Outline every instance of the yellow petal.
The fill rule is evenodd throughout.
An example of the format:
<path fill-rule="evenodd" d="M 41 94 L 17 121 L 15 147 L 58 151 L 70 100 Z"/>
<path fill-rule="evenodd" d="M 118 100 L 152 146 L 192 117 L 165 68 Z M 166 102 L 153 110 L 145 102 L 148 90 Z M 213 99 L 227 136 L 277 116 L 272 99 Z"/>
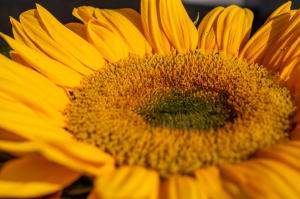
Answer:
<path fill-rule="evenodd" d="M 15 134 L 25 138 L 32 139 L 53 139 L 57 140 L 61 139 L 65 140 L 66 139 L 70 139 L 71 137 L 70 133 L 66 132 L 60 127 L 54 126 L 49 120 L 49 118 L 44 118 L 39 115 L 30 108 L 21 104 L 15 100 L 11 100 L 5 97 L 6 93 L 2 93 L 2 90 L 0 93 L 1 98 L 0 99 L 0 129 L 5 130 L 9 133 Z"/>
<path fill-rule="evenodd" d="M 123 198 L 135 198 L 140 199 L 144 198 L 151 199 L 156 199 L 158 195 L 159 178 L 156 172 L 147 170 L 143 168 L 135 167 L 121 167 L 115 171 L 108 173 L 100 175 L 97 179 L 95 183 L 95 191 L 96 195 L 100 198 L 110 199 Z"/>
<path fill-rule="evenodd" d="M 284 14 L 274 18 L 270 21 L 262 26 L 251 38 L 247 43 L 245 47 L 242 50 L 240 57 L 246 59 L 248 62 L 253 63 L 257 63 L 262 64 L 264 56 L 265 56 L 269 46 L 274 44 L 284 29 L 285 29 L 290 18 L 290 14 Z"/>
<path fill-rule="evenodd" d="M 20 156 L 21 155 L 23 156 L 29 154 L 41 154 L 44 158 L 48 160 L 65 166 L 66 167 L 78 172 L 90 175 L 98 175 L 102 173 L 105 173 L 114 169 L 114 160 L 107 154 L 92 146 L 85 144 L 79 142 L 71 139 L 60 140 L 52 140 L 48 139 L 41 142 L 40 140 L 34 141 L 17 142 L 11 141 L 0 141 L 0 149 L 9 153 Z M 75 153 L 81 150 L 80 155 Z M 73 149 L 76 147 L 81 147 L 83 148 Z M 85 157 L 81 156 L 84 152 Z M 71 145 L 67 147 L 66 145 Z"/>
<path fill-rule="evenodd" d="M 6 57 L 0 54 L 1 70 L 0 77 L 9 79 L 27 86 L 39 93 L 39 95 L 43 97 L 43 100 L 47 102 L 51 106 L 56 109 L 60 111 L 64 110 L 65 107 L 69 100 L 64 90 L 58 87 L 48 79 L 43 76 L 37 72 L 29 68 L 16 63 L 12 61 Z M 5 70 L 7 75 L 10 71 L 12 76 L 3 76 Z"/>
<path fill-rule="evenodd" d="M 282 196 L 282 198 L 292 198 L 296 199 L 300 197 L 300 191 L 298 187 L 298 183 L 300 179 L 300 176 L 299 171 L 292 169 L 288 166 L 284 165 L 283 163 L 270 160 L 260 159 L 257 160 L 252 162 L 250 169 L 251 168 L 257 169 L 263 173 L 265 177 L 269 179 L 277 194 Z"/>
<path fill-rule="evenodd" d="M 53 193 L 62 189 L 70 184 L 74 181 L 79 177 L 79 173 L 71 170 L 58 164 L 45 160 L 44 158 L 38 155 L 29 155 L 16 160 L 12 160 L 8 162 L 4 165 L 0 171 L 0 198 L 18 198 L 20 197 L 25 198 L 42 196 Z"/>
<path fill-rule="evenodd" d="M 297 58 L 290 58 L 288 62 L 283 64 L 282 71 L 280 71 L 280 79 L 284 81 L 288 81 L 290 79 L 295 67 L 297 66 L 298 68 L 300 65 L 300 61 L 299 57 L 295 57 Z"/>
<path fill-rule="evenodd" d="M 86 40 L 87 40 L 87 33 L 86 26 L 84 24 L 78 23 L 72 23 L 74 22 L 66 24 L 65 25 L 65 26 L 81 37 Z"/>
<path fill-rule="evenodd" d="M 20 83 L 16 83 L 6 79 L 2 78 L 0 78 L 0 90 L 8 94 L 21 103 L 27 106 L 34 111 L 47 117 L 49 121 L 50 122 L 59 126 L 63 126 L 64 122 L 64 118 L 60 111 L 55 109 L 49 105 L 49 103 L 40 96 L 38 92 L 33 91 L 28 87 L 27 87 Z M 0 107 L 5 106 L 7 105 L 2 104 L 1 103 Z"/>
<path fill-rule="evenodd" d="M 98 50 L 102 55 L 104 58 L 110 62 L 115 62 L 125 58 L 128 57 L 129 51 L 128 53 L 128 48 L 122 39 L 116 34 L 100 24 L 96 21 L 93 20 L 87 23 L 87 35 L 89 42 L 93 44 Z"/>
<path fill-rule="evenodd" d="M 289 1 L 285 3 L 279 7 L 273 12 L 272 13 L 268 18 L 265 23 L 267 23 L 276 17 L 282 14 L 289 13 L 291 11 L 291 7 L 292 3 L 293 2 Z"/>
<path fill-rule="evenodd" d="M 92 19 L 94 18 L 94 14 L 95 8 L 90 6 L 82 6 L 74 9 L 73 10 L 72 14 L 77 18 L 81 20 L 82 22 L 86 23 Z"/>
<path fill-rule="evenodd" d="M 198 46 L 202 49 L 209 52 L 222 52 L 228 55 L 233 56 L 238 56 L 241 50 L 247 42 L 249 38 L 251 31 L 253 18 L 253 14 L 250 10 L 246 9 L 242 9 L 236 6 L 230 6 L 226 8 L 220 7 L 215 8 L 206 16 L 204 18 L 200 24 L 198 29 L 199 35 L 199 42 Z"/>
<path fill-rule="evenodd" d="M 209 167 L 197 170 L 195 173 L 196 180 L 199 187 L 200 193 L 203 199 L 215 198 L 215 199 L 219 198 L 226 199 L 232 198 L 231 197 L 227 190 L 223 187 L 224 179 L 221 178 L 220 170 L 216 167 Z"/>
<path fill-rule="evenodd" d="M 263 65 L 273 70 L 273 71 L 282 70 L 284 67 L 284 62 L 281 61 L 285 57 L 297 56 L 297 53 L 299 56 L 298 49 L 294 50 L 297 45 L 298 47 L 300 40 L 297 38 L 299 38 L 300 32 L 299 28 L 300 24 L 300 9 L 296 14 L 292 16 L 292 17 L 286 24 L 285 29 L 282 30 L 279 36 L 274 43 L 270 44 L 270 46 L 264 57 L 263 61 Z M 288 52 L 289 52 L 289 55 L 285 56 Z M 296 54 L 295 56 L 290 53 Z M 289 49 L 292 48 L 291 50 Z"/>
<path fill-rule="evenodd" d="M 38 115 L 31 109 L 23 105 L 16 102 L 13 102 L 2 99 L 0 99 L 1 104 L 0 115 L 0 125 L 1 129 L 4 129 L 23 137 L 30 139 L 56 139 L 54 140 L 63 139 L 70 139 L 71 135 L 60 127 L 51 123 L 50 121 L 45 119 Z"/>
<path fill-rule="evenodd" d="M 215 28 L 218 16 L 224 9 L 223 7 L 216 7 L 205 16 L 201 22 L 198 28 L 199 36 L 199 40 L 198 47 L 202 49 L 207 51 L 211 51 L 218 50 L 218 48 L 216 42 L 216 35 Z"/>
<path fill-rule="evenodd" d="M 239 49 L 240 52 L 241 50 L 244 46 L 245 46 L 248 41 L 249 40 L 252 28 L 252 24 L 253 22 L 254 16 L 252 11 L 248 9 L 244 9 L 244 21 L 242 22 L 243 26 L 242 33 L 241 31 L 242 37 L 244 39 L 242 39 Z"/>
<path fill-rule="evenodd" d="M 16 51 L 12 50 L 9 52 L 9 54 L 11 59 L 15 62 L 20 64 L 24 66 L 31 67 L 30 64 L 25 61 Z"/>
<path fill-rule="evenodd" d="M 89 75 L 93 73 L 93 70 L 85 66 L 81 63 L 74 57 L 62 48 L 61 49 L 61 45 L 54 41 L 42 27 L 37 18 L 33 15 L 31 15 L 26 12 L 25 12 L 20 16 L 20 20 L 23 28 L 26 33 L 39 49 L 48 56 L 62 63 L 77 72 L 84 75 Z"/>
<path fill-rule="evenodd" d="M 159 15 L 158 0 L 142 0 L 141 3 L 141 16 L 144 33 L 146 38 L 151 45 L 155 52 L 162 54 L 166 54 L 171 51 L 170 50 L 170 44 L 163 30 L 161 23 L 159 19 Z"/>
<path fill-rule="evenodd" d="M 190 51 L 195 50 L 198 42 L 198 37 L 197 30 L 194 24 L 188 15 L 181 1 L 182 0 L 175 0 L 171 1 L 167 0 L 159 0 L 159 11 L 160 21 L 162 25 L 163 29 L 171 44 L 180 52 L 186 52 Z"/>
<path fill-rule="evenodd" d="M 130 8 L 122 8 L 120 9 L 115 9 L 115 11 L 119 13 L 125 17 L 138 28 L 141 33 L 143 34 L 143 28 L 141 19 L 141 15 L 135 10 Z"/>
<path fill-rule="evenodd" d="M 50 58 L 45 55 L 34 50 L 20 43 L 19 43 L 8 36 L 0 32 L 0 36 L 27 62 L 38 71 L 55 83 L 62 86 L 69 87 L 73 87 L 78 86 L 81 80 L 81 75 L 78 73 L 69 68 L 62 64 Z"/>
<path fill-rule="evenodd" d="M 199 199 L 201 195 L 200 196 L 200 191 L 197 185 L 197 183 L 193 178 L 186 176 L 175 176 L 168 179 L 164 182 L 162 183 L 160 191 L 160 198 L 163 199 L 187 199 L 185 198 L 194 199 Z"/>
<path fill-rule="evenodd" d="M 27 139 L 23 137 L 9 131 L 7 131 L 3 129 L 1 129 L 0 132 L 0 142 L 6 141 L 11 142 L 19 142 L 23 141 L 21 142 L 27 141 Z M 2 151 L 4 151 L 3 149 Z"/>
<path fill-rule="evenodd" d="M 44 8 L 37 4 L 37 11 L 40 18 L 41 22 L 46 29 L 50 36 L 59 44 L 60 44 L 62 49 L 71 54 L 75 57 L 82 63 L 86 66 L 92 69 L 98 69 L 102 67 L 104 63 L 104 61 L 102 57 L 95 48 L 86 41 L 76 34 L 67 28 L 62 24 Z"/>
<path fill-rule="evenodd" d="M 295 170 L 284 164 L 280 162 L 259 158 L 256 158 L 246 162 L 239 164 L 231 166 L 232 165 L 220 165 L 223 174 L 229 178 L 234 181 L 252 198 L 271 198 L 269 199 L 278 198 L 299 198 L 299 191 L 296 187 L 297 183 L 296 181 L 299 181 L 299 173 Z M 296 177 L 295 179 L 291 179 L 290 176 Z"/>
<path fill-rule="evenodd" d="M 230 165 L 224 164 L 220 165 L 220 169 L 224 178 L 233 182 L 240 188 L 243 192 L 244 197 L 240 197 L 243 198 L 247 198 L 268 199 L 278 199 L 282 198 L 276 191 L 269 181 L 270 179 L 265 177 L 263 172 L 256 169 L 253 169 L 249 167 L 248 162 L 247 164 L 243 163 L 244 164 Z"/>
<path fill-rule="evenodd" d="M 277 160 L 276 161 L 284 163 L 286 165 L 299 171 L 300 169 L 300 163 L 299 165 L 300 159 L 300 150 L 297 146 L 293 146 L 293 143 L 295 143 L 299 144 L 299 141 L 292 141 L 286 144 L 276 145 L 272 147 L 259 151 L 255 154 L 255 157 L 267 159 Z"/>
<path fill-rule="evenodd" d="M 228 55 L 235 56 L 239 55 L 240 49 L 244 46 L 242 46 L 248 38 L 251 30 L 252 24 L 253 16 L 252 12 L 246 9 L 242 9 L 236 6 L 229 6 L 222 11 L 219 15 L 216 24 L 216 38 L 217 42 L 218 50 Z"/>
<path fill-rule="evenodd" d="M 127 45 L 130 53 L 135 54 L 142 56 L 146 54 L 151 53 L 152 50 L 149 44 L 146 40 L 142 33 L 135 25 L 135 24 L 116 10 L 100 9 L 96 9 L 95 11 L 95 15 L 98 21 L 102 24 L 106 26 L 110 30 L 121 37 L 122 39 Z"/>
<path fill-rule="evenodd" d="M 41 52 L 39 48 L 36 47 L 36 46 L 29 38 L 26 34 L 23 28 L 20 23 L 16 20 L 14 18 L 10 17 L 10 21 L 12 25 L 12 29 L 15 40 L 19 42 L 24 44 L 29 47 L 40 52 Z"/>

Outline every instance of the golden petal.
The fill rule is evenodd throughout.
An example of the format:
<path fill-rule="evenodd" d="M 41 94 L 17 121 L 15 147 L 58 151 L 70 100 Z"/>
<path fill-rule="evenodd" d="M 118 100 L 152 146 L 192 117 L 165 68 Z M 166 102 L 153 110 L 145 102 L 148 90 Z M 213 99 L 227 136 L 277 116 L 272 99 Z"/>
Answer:
<path fill-rule="evenodd" d="M 39 52 L 41 52 L 39 48 L 37 48 L 35 44 L 30 39 L 26 34 L 22 26 L 18 21 L 11 17 L 10 16 L 10 21 L 12 25 L 13 37 L 14 35 L 15 40 Z"/>
<path fill-rule="evenodd" d="M 127 45 L 130 53 L 135 54 L 142 56 L 146 54 L 151 53 L 152 50 L 149 44 L 146 40 L 144 36 L 136 26 L 136 25 L 123 15 L 117 10 L 100 9 L 96 9 L 95 12 L 95 16 L 99 22 L 107 27 L 113 32 L 121 37 L 122 39 Z"/>
<path fill-rule="evenodd" d="M 101 55 L 93 46 L 76 34 L 67 28 L 62 24 L 44 8 L 37 4 L 37 11 L 40 21 L 46 29 L 50 36 L 59 44 L 61 44 L 61 48 L 68 52 L 78 59 L 81 63 L 90 68 L 96 70 L 102 67 L 104 63 L 104 61 Z"/>
<path fill-rule="evenodd" d="M 80 83 L 82 76 L 78 73 L 62 64 L 61 63 L 54 60 L 45 55 L 34 50 L 18 42 L 6 35 L 0 32 L 0 36 L 27 62 L 34 68 L 45 76 L 47 77 L 55 83 L 61 86 L 68 87 L 74 87 L 78 85 Z"/>
<path fill-rule="evenodd" d="M 27 67 L 14 62 L 2 55 L 0 55 L 0 61 L 2 66 L 1 69 L 0 77 L 16 82 L 21 83 L 25 86 L 29 87 L 39 93 L 40 96 L 43 96 L 43 100 L 49 103 L 50 106 L 60 111 L 64 110 L 67 103 L 69 103 L 69 99 L 65 92 L 62 88 L 58 87 L 52 82 L 47 78 L 43 76 L 37 72 Z M 5 70 L 7 75 L 9 73 L 12 75 L 3 76 Z"/>
<path fill-rule="evenodd" d="M 144 33 L 146 38 L 151 45 L 155 52 L 162 54 L 167 54 L 171 49 L 170 44 L 164 32 L 163 31 L 162 25 L 159 19 L 159 15 L 158 0 L 142 0 L 141 3 L 141 16 Z"/>
<path fill-rule="evenodd" d="M 269 46 L 274 44 L 278 38 L 280 34 L 284 31 L 290 18 L 290 14 L 284 14 L 277 17 L 275 17 L 267 23 L 262 26 L 250 39 L 242 50 L 240 54 L 240 57 L 246 59 L 248 62 L 253 63 L 257 63 L 262 64 L 264 58 L 268 50 Z"/>
<path fill-rule="evenodd" d="M 282 70 L 284 67 L 284 62 L 282 61 L 285 56 L 285 60 L 288 57 L 292 59 L 292 57 L 297 57 L 297 55 L 299 55 L 297 48 L 294 50 L 299 44 L 300 40 L 298 38 L 300 34 L 299 26 L 300 22 L 300 10 L 296 13 L 292 17 L 290 13 L 291 18 L 290 20 L 286 22 L 286 24 L 283 30 L 281 27 L 281 31 L 275 42 L 271 44 L 269 44 L 269 47 L 264 57 L 263 62 L 262 64 L 267 67 L 273 70 L 274 71 Z M 273 26 L 272 31 L 276 31 Z M 287 52 L 288 53 L 290 54 L 286 56 Z M 285 61 L 289 61 L 291 60 L 287 60 Z"/>
<path fill-rule="evenodd" d="M 278 16 L 286 13 L 290 13 L 291 9 L 292 2 L 290 1 L 287 2 L 283 4 L 274 11 L 272 13 L 268 18 L 265 23 L 267 23 L 273 19 Z"/>
<path fill-rule="evenodd" d="M 160 199 L 187 199 L 185 198 L 194 199 L 199 199 L 201 195 L 200 190 L 196 181 L 196 180 L 190 177 L 186 176 L 174 176 L 169 178 L 164 182 L 162 183 L 160 191 Z"/>
<path fill-rule="evenodd" d="M 195 174 L 196 180 L 198 184 L 201 196 L 201 198 L 206 199 L 213 198 L 218 199 L 216 198 L 228 199 L 232 198 L 232 197 L 229 192 L 225 189 L 224 184 L 224 179 L 222 179 L 221 174 L 218 168 L 214 166 L 211 167 L 198 169 L 194 174 Z"/>
<path fill-rule="evenodd" d="M 26 12 L 22 13 L 20 17 L 21 24 L 24 30 L 30 39 L 35 43 L 36 47 L 40 49 L 43 53 L 57 61 L 62 63 L 77 72 L 84 75 L 89 75 L 93 73 L 93 70 L 92 70 L 81 63 L 78 59 L 74 57 L 63 48 L 62 49 L 61 44 L 60 44 L 53 40 L 48 33 L 44 30 L 42 26 L 39 22 L 39 20 L 35 15 L 31 15 Z"/>
<path fill-rule="evenodd" d="M 159 178 L 156 172 L 147 170 L 143 168 L 137 167 L 121 167 L 114 171 L 101 175 L 96 179 L 95 184 L 95 195 L 100 198 L 110 199 L 123 198 L 138 198 L 157 199 L 158 193 L 159 182 Z"/>
<path fill-rule="evenodd" d="M 142 34 L 143 34 L 143 28 L 141 19 L 141 15 L 135 10 L 130 8 L 122 8 L 118 9 L 115 9 L 115 11 L 119 13 L 125 17 L 133 23 L 136 27 L 136 29 L 137 27 Z"/>
<path fill-rule="evenodd" d="M 65 187 L 69 185 L 78 178 L 80 174 L 76 172 L 58 164 L 49 161 L 45 159 L 39 155 L 29 155 L 24 157 L 12 160 L 4 164 L 0 171 L 0 198 L 18 198 L 20 197 L 25 198 L 42 196 L 62 190 Z"/>
<path fill-rule="evenodd" d="M 72 23 L 69 23 L 65 24 L 65 26 L 81 37 L 86 40 L 87 40 L 87 33 L 86 26 L 84 24 L 71 22 Z"/>
<path fill-rule="evenodd" d="M 71 139 L 57 140 L 44 139 L 43 141 L 39 140 L 18 142 L 12 141 L 0 141 L 0 149 L 3 151 L 20 156 L 31 154 L 39 154 L 49 161 L 54 162 L 58 164 L 63 165 L 68 168 L 78 172 L 90 175 L 98 175 L 102 173 L 105 173 L 114 169 L 114 161 L 111 156 L 105 153 L 94 147 Z M 76 147 L 82 147 L 77 149 Z"/>
<path fill-rule="evenodd" d="M 197 30 L 194 24 L 188 15 L 183 5 L 181 0 L 175 0 L 171 1 L 167 0 L 159 0 L 159 12 L 160 20 L 163 29 L 167 37 L 172 45 L 180 52 L 186 52 L 190 51 L 195 50 L 198 42 L 198 37 Z"/>
<path fill-rule="evenodd" d="M 219 15 L 224 9 L 223 7 L 216 7 L 207 14 L 203 19 L 198 27 L 199 39 L 198 47 L 204 50 L 209 51 L 213 51 L 218 49 L 217 45 L 216 40 L 215 24 Z"/>
<path fill-rule="evenodd" d="M 92 19 L 94 19 L 95 15 L 94 17 L 94 12 L 96 8 L 95 8 L 91 6 L 80 6 L 82 7 L 75 8 L 72 13 L 74 16 L 83 22 L 86 23 Z"/>
<path fill-rule="evenodd" d="M 128 57 L 129 53 L 128 47 L 120 37 L 120 36 L 111 31 L 103 25 L 98 22 L 99 21 L 92 20 L 91 21 L 87 23 L 87 37 L 89 42 L 94 45 L 97 49 L 107 61 L 112 62 L 116 62 L 120 60 Z"/>
<path fill-rule="evenodd" d="M 251 32 L 253 17 L 253 13 L 249 10 L 240 8 L 236 6 L 230 6 L 226 8 L 218 7 L 214 9 L 204 18 L 200 24 L 198 29 L 199 35 L 199 42 L 198 47 L 209 52 L 222 52 L 227 55 L 234 56 L 238 56 L 241 50 L 247 42 L 249 38 Z"/>
<path fill-rule="evenodd" d="M 258 158 L 240 164 L 234 165 L 220 165 L 220 169 L 225 176 L 233 181 L 248 195 L 252 198 L 279 198 L 293 198 L 295 199 L 299 197 L 299 190 L 295 189 L 295 185 L 290 185 L 294 183 L 294 179 L 288 179 L 283 175 L 289 176 L 289 174 L 293 174 L 298 181 L 300 176 L 297 171 L 286 165 L 280 162 L 276 161 L 269 160 L 265 158 Z"/>

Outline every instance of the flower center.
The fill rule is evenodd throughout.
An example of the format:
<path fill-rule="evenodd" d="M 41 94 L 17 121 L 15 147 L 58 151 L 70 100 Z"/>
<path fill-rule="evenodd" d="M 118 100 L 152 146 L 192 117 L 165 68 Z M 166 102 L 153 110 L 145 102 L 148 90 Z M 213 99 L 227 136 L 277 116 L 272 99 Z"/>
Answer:
<path fill-rule="evenodd" d="M 138 112 L 148 123 L 154 127 L 164 127 L 189 130 L 204 130 L 212 128 L 216 128 L 224 126 L 227 122 L 231 121 L 237 116 L 232 106 L 228 103 L 227 98 L 228 98 L 225 92 L 218 93 L 209 91 L 191 91 L 183 92 L 180 90 L 174 90 L 168 95 L 164 96 L 160 99 L 154 100 L 142 106 Z"/>
<path fill-rule="evenodd" d="M 282 140 L 287 139 L 291 126 L 290 118 L 294 110 L 289 91 L 280 85 L 276 77 L 260 66 L 247 63 L 241 60 L 229 58 L 219 54 L 210 55 L 197 51 L 185 54 L 174 52 L 168 56 L 154 55 L 143 58 L 133 57 L 114 63 L 109 63 L 101 70 L 83 80 L 81 86 L 72 90 L 71 95 L 71 102 L 65 109 L 66 127 L 77 139 L 94 145 L 110 154 L 115 158 L 117 166 L 128 165 L 137 165 L 156 170 L 163 178 L 175 174 L 189 174 L 199 168 L 217 164 L 221 162 L 236 162 L 249 159 L 256 150 L 269 146 Z"/>

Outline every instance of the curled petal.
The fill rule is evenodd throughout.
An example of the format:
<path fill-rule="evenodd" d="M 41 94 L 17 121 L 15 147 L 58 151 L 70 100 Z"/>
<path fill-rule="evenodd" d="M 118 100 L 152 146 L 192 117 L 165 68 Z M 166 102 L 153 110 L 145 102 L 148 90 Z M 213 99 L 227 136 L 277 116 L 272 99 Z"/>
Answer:
<path fill-rule="evenodd" d="M 74 9 L 72 14 L 77 18 L 83 22 L 86 23 L 92 19 L 94 19 L 95 16 L 94 15 L 95 10 L 97 9 L 91 6 L 82 6 Z"/>
<path fill-rule="evenodd" d="M 267 23 L 276 17 L 283 14 L 290 13 L 291 11 L 291 7 L 292 3 L 293 2 L 289 1 L 285 3 L 279 7 L 273 12 L 272 13 L 268 18 L 265 23 Z"/>

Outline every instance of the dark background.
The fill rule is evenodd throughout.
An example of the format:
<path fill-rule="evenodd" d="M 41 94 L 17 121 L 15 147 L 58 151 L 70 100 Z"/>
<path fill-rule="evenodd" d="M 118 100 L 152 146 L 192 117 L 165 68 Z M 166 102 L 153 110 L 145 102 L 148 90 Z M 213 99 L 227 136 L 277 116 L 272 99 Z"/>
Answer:
<path fill-rule="evenodd" d="M 18 19 L 19 14 L 23 11 L 34 8 L 36 3 L 38 3 L 45 7 L 57 17 L 61 22 L 65 23 L 76 20 L 72 15 L 72 9 L 79 6 L 84 5 L 91 5 L 96 7 L 105 8 L 114 8 L 129 7 L 134 9 L 139 10 L 139 4 L 140 0 L 0 0 L 0 32 L 3 32 L 7 34 L 11 34 L 11 27 L 9 21 L 9 16 L 11 16 Z M 287 0 L 244 0 L 243 7 L 249 7 L 254 11 L 255 15 L 254 30 L 256 30 L 264 21 L 271 12 L 277 7 Z M 187 0 L 185 6 L 189 13 L 192 19 L 196 19 L 197 13 L 199 12 L 201 18 L 203 16 L 216 5 L 209 5 L 206 3 L 201 3 L 201 0 Z M 293 2 L 295 8 L 300 8 L 300 0 L 298 0 Z M 228 4 L 228 0 L 224 0 L 216 4 L 221 4 L 225 5 Z"/>

